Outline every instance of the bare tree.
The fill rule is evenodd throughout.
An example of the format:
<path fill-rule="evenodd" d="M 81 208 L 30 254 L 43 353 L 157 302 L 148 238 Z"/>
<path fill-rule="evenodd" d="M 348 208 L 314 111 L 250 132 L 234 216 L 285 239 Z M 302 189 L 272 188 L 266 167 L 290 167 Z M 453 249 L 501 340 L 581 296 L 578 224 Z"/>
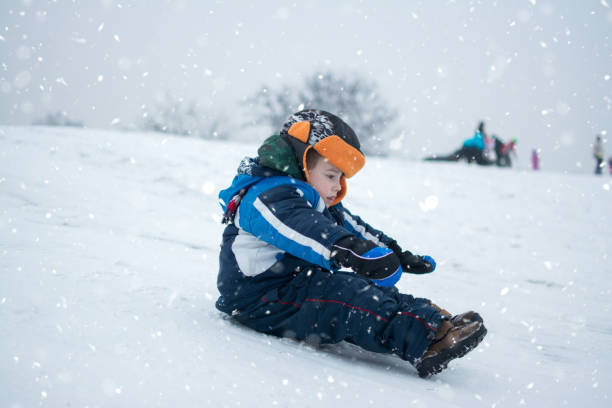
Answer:
<path fill-rule="evenodd" d="M 49 113 L 43 118 L 34 120 L 32 124 L 39 126 L 56 126 L 79 127 L 83 127 L 84 125 L 82 121 L 72 120 L 74 119 L 69 118 L 67 112 L 63 111 L 56 111 L 58 112 Z"/>
<path fill-rule="evenodd" d="M 178 135 L 196 137 L 207 139 L 226 139 L 228 134 L 222 124 L 229 123 L 219 114 L 206 110 L 197 103 L 193 101 L 187 101 L 180 97 L 174 97 L 167 92 L 164 97 L 155 104 L 153 108 L 144 114 L 143 129 L 164 133 L 170 133 Z"/>
<path fill-rule="evenodd" d="M 264 120 L 262 121 L 277 130 L 291 114 L 298 110 L 305 108 L 312 108 L 325 110 L 333 113 L 344 119 L 355 131 L 360 138 L 364 151 L 371 154 L 384 154 L 388 150 L 383 145 L 384 132 L 397 116 L 397 111 L 389 106 L 381 97 L 374 82 L 355 75 L 347 75 L 339 76 L 331 72 L 323 74 L 314 74 L 306 78 L 302 87 L 297 89 L 284 85 L 277 92 L 266 86 L 245 101 Z"/>
<path fill-rule="evenodd" d="M 251 111 L 254 112 L 254 119 L 251 123 L 268 125 L 273 129 L 279 128 L 291 114 L 300 109 L 300 98 L 297 92 L 286 85 L 281 85 L 281 90 L 274 90 L 265 84 L 257 92 L 244 100 L 243 104 L 248 106 Z"/>

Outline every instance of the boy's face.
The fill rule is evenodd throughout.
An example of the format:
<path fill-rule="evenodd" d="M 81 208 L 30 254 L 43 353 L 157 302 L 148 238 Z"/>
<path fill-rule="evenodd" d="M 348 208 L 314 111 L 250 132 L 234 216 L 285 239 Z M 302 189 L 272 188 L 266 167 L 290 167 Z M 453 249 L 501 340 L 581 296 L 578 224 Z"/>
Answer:
<path fill-rule="evenodd" d="M 313 168 L 309 170 L 309 183 L 319 194 L 325 202 L 326 207 L 329 207 L 336 197 L 341 188 L 340 180 L 342 175 L 341 171 L 330 163 L 324 158 L 317 160 Z"/>

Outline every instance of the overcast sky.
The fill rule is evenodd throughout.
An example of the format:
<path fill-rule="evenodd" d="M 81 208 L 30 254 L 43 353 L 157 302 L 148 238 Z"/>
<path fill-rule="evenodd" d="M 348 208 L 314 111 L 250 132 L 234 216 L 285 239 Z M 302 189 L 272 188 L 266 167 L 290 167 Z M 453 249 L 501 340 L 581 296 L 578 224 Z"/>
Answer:
<path fill-rule="evenodd" d="M 593 171 L 591 146 L 597 132 L 608 138 L 612 125 L 612 10 L 607 0 L 409 1 L 124 1 L 102 0 L 78 1 L 4 1 L 0 3 L 0 124 L 26 125 L 50 112 L 62 111 L 91 127 L 109 128 L 137 126 L 146 112 L 165 92 L 199 102 L 239 126 L 249 114 L 237 103 L 266 83 L 272 87 L 300 83 L 304 76 L 326 71 L 359 75 L 377 81 L 384 99 L 401 113 L 396 125 L 400 150 L 417 158 L 429 152 L 449 153 L 470 136 L 479 120 L 486 120 L 488 131 L 506 139 L 518 138 L 520 164 L 527 165 L 531 148 L 541 148 L 543 165 L 554 170 Z M 268 136 L 254 129 L 252 137 L 256 142 Z M 606 156 L 612 156 L 612 143 L 606 143 Z"/>

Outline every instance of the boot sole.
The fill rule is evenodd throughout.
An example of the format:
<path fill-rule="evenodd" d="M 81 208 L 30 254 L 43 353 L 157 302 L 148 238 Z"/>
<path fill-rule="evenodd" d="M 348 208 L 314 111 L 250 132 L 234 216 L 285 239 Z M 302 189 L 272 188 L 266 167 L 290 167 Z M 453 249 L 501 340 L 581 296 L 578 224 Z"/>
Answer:
<path fill-rule="evenodd" d="M 423 361 L 416 367 L 420 378 L 428 378 L 446 369 L 449 362 L 454 359 L 462 357 L 470 351 L 477 347 L 478 344 L 483 340 L 487 333 L 487 330 L 483 324 L 479 330 L 469 337 L 460 342 L 454 347 L 442 351 L 435 356 L 428 358 Z"/>

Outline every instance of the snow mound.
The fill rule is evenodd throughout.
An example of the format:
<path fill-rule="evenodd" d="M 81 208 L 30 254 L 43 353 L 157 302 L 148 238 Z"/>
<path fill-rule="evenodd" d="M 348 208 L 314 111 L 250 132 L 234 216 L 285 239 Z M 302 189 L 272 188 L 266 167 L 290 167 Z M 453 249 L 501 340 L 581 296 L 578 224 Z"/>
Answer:
<path fill-rule="evenodd" d="M 242 156 L 255 154 L 257 144 L 205 141 L 151 134 L 60 128 L 0 127 L 1 172 L 0 177 L 0 361 L 1 405 L 9 407 L 50 406 L 178 407 L 225 406 L 388 406 L 440 407 L 573 406 L 603 407 L 610 405 L 612 321 L 610 314 L 612 280 L 610 276 L 612 185 L 607 177 L 485 168 L 457 163 L 432 163 L 372 158 L 362 172 L 350 180 L 346 205 L 355 213 L 395 237 L 404 248 L 435 257 L 439 268 L 429 276 L 406 275 L 398 285 L 402 291 L 429 298 L 455 313 L 475 309 L 483 315 L 490 334 L 476 351 L 450 365 L 449 369 L 430 380 L 421 380 L 411 366 L 395 357 L 364 352 L 347 343 L 317 348 L 248 331 L 214 309 L 221 228 L 217 192 L 229 183 Z"/>

